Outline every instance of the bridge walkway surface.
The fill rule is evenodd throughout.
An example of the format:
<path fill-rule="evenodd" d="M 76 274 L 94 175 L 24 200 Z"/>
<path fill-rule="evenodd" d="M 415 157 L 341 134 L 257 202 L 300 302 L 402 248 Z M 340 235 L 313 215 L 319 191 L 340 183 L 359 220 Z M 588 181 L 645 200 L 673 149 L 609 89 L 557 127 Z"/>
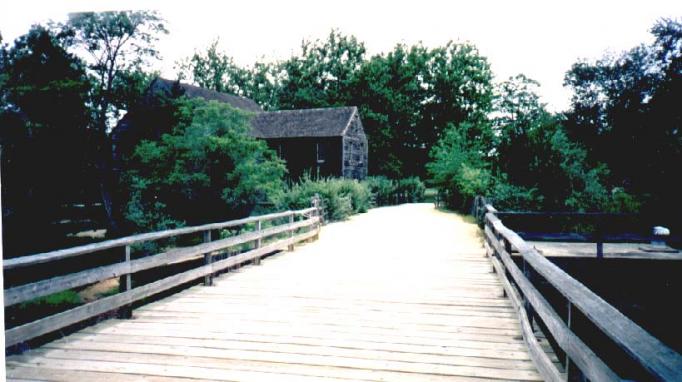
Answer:
<path fill-rule="evenodd" d="M 319 240 L 264 259 L 260 265 L 249 265 L 214 278 L 214 286 L 198 285 L 134 310 L 132 320 L 108 320 L 22 354 L 6 358 L 7 380 L 147 381 L 198 380 L 242 381 L 444 381 L 541 380 L 523 342 L 518 318 L 485 254 L 478 227 L 455 214 L 438 211 L 430 204 L 410 204 L 394 207 L 377 208 L 343 222 L 325 225 Z"/>

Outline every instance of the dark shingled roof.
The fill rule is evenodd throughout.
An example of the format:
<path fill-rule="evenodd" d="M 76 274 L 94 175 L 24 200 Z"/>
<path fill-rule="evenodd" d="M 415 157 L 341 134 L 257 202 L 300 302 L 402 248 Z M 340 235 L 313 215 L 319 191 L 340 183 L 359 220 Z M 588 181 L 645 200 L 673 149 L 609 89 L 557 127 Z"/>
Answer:
<path fill-rule="evenodd" d="M 264 112 L 254 116 L 251 123 L 252 127 L 252 135 L 258 138 L 281 138 L 304 137 L 327 137 L 342 136 L 349 125 L 353 116 L 357 113 L 357 107 L 338 107 L 334 108 L 326 108 Z"/>
<path fill-rule="evenodd" d="M 174 86 L 179 86 L 187 97 L 193 98 L 200 97 L 209 100 L 214 100 L 226 103 L 235 108 L 251 112 L 258 113 L 263 111 L 261 107 L 254 101 L 250 99 L 242 97 L 215 91 L 175 81 L 165 79 L 157 77 L 150 86 L 153 93 L 161 91 L 171 94 Z"/>

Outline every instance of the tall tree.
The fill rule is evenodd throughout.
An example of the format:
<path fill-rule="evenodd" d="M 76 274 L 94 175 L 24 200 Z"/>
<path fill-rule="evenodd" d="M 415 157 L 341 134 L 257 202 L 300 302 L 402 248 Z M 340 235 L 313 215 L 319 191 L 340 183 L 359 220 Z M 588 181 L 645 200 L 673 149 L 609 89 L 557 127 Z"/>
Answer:
<path fill-rule="evenodd" d="M 391 51 L 384 55 L 376 55 L 364 64 L 357 73 L 353 88 L 353 103 L 359 107 L 369 144 L 369 172 L 396 178 L 409 174 L 414 175 L 416 171 L 407 171 L 406 166 L 418 165 L 413 157 L 413 152 L 421 147 L 416 131 L 420 122 L 422 103 L 427 97 L 424 79 L 430 54 L 427 48 L 420 44 L 409 47 L 399 44 Z"/>
<path fill-rule="evenodd" d="M 577 62 L 566 75 L 565 84 L 574 91 L 568 125 L 570 134 L 586 145 L 592 158 L 607 163 L 612 172 L 612 182 L 628 191 L 644 197 L 647 210 L 665 215 L 666 210 L 682 207 L 678 196 L 682 191 L 676 179 L 679 173 L 679 164 L 682 159 L 682 110 L 679 106 L 679 101 L 682 96 L 682 23 L 674 20 L 662 20 L 651 29 L 656 40 L 650 45 L 641 45 L 619 55 L 605 57 L 595 62 Z"/>
<path fill-rule="evenodd" d="M 88 171 L 84 154 L 87 144 L 87 127 L 90 121 L 90 115 L 88 107 L 90 87 L 83 62 L 65 50 L 57 36 L 41 26 L 34 26 L 27 34 L 18 38 L 11 47 L 0 53 L 0 133 L 3 185 L 2 189 L 5 251 L 13 255 L 45 249 L 50 245 L 58 245 L 60 233 L 55 230 L 54 222 L 58 217 L 59 207 L 82 195 Z M 37 230 L 42 234 L 26 241 L 26 235 Z"/>
<path fill-rule="evenodd" d="M 87 12 L 70 14 L 68 22 L 57 26 L 62 32 L 70 36 L 68 43 L 78 52 L 88 53 L 85 59 L 95 82 L 94 104 L 96 115 L 96 129 L 106 132 L 120 115 L 121 110 L 126 108 L 128 99 L 118 96 L 126 91 L 120 88 L 129 87 L 132 74 L 148 66 L 151 60 L 160 58 L 155 45 L 160 35 L 168 33 L 163 20 L 155 11 L 113 11 L 111 12 Z"/>
<path fill-rule="evenodd" d="M 155 45 L 161 34 L 167 33 L 163 19 L 154 11 L 113 11 L 111 12 L 90 12 L 70 14 L 68 22 L 54 26 L 63 35 L 68 36 L 67 43 L 76 53 L 85 53 L 90 75 L 94 84 L 92 105 L 94 114 L 93 138 L 90 144 L 90 159 L 98 170 L 98 180 L 102 202 L 105 208 L 108 219 L 109 234 L 119 235 L 118 225 L 119 215 L 117 194 L 118 186 L 111 167 L 111 144 L 107 134 L 124 111 L 137 102 L 147 78 L 141 71 L 153 60 L 160 57 Z"/>
<path fill-rule="evenodd" d="M 278 108 L 281 85 L 281 72 L 276 64 L 257 62 L 252 67 L 241 67 L 236 64 L 231 56 L 219 50 L 219 40 L 215 39 L 207 48 L 205 52 L 196 52 L 191 56 L 178 62 L 176 68 L 179 81 L 188 81 L 198 86 L 218 91 L 246 97 L 254 100 L 266 110 L 270 110 Z"/>
<path fill-rule="evenodd" d="M 345 36 L 336 30 L 332 30 L 326 40 L 303 41 L 301 48 L 301 55 L 292 57 L 280 64 L 280 69 L 283 73 L 282 86 L 280 98 L 280 108 L 287 109 L 338 106 L 348 105 L 351 100 L 351 89 L 355 74 L 360 68 L 364 61 L 365 49 L 364 44 L 352 36 Z"/>

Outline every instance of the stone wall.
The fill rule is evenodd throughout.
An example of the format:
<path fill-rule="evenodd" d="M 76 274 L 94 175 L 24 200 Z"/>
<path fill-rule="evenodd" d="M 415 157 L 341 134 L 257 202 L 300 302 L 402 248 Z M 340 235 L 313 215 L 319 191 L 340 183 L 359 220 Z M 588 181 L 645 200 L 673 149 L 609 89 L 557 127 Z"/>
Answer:
<path fill-rule="evenodd" d="M 343 177 L 363 180 L 367 176 L 368 160 L 368 145 L 367 138 L 364 132 L 360 118 L 358 113 L 355 113 L 349 127 L 343 137 L 342 141 L 343 149 L 342 173 Z"/>

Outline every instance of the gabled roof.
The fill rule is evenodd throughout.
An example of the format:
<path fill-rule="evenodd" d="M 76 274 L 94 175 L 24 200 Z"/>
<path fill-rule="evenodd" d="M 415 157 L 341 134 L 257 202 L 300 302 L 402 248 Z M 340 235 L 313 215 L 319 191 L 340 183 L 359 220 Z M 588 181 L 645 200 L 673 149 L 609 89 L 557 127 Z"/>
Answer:
<path fill-rule="evenodd" d="M 350 124 L 354 115 L 357 113 L 357 107 L 343 107 L 277 111 L 260 113 L 255 115 L 251 121 L 252 129 L 252 136 L 259 138 L 282 138 L 305 137 L 331 137 L 344 135 L 345 131 Z"/>
<path fill-rule="evenodd" d="M 200 97 L 209 100 L 214 100 L 226 103 L 235 108 L 251 112 L 258 113 L 263 111 L 261 107 L 254 101 L 247 98 L 219 92 L 175 81 L 165 79 L 157 77 L 150 86 L 150 90 L 155 94 L 161 91 L 167 94 L 172 94 L 174 90 L 179 88 L 187 97 L 192 98 Z"/>

